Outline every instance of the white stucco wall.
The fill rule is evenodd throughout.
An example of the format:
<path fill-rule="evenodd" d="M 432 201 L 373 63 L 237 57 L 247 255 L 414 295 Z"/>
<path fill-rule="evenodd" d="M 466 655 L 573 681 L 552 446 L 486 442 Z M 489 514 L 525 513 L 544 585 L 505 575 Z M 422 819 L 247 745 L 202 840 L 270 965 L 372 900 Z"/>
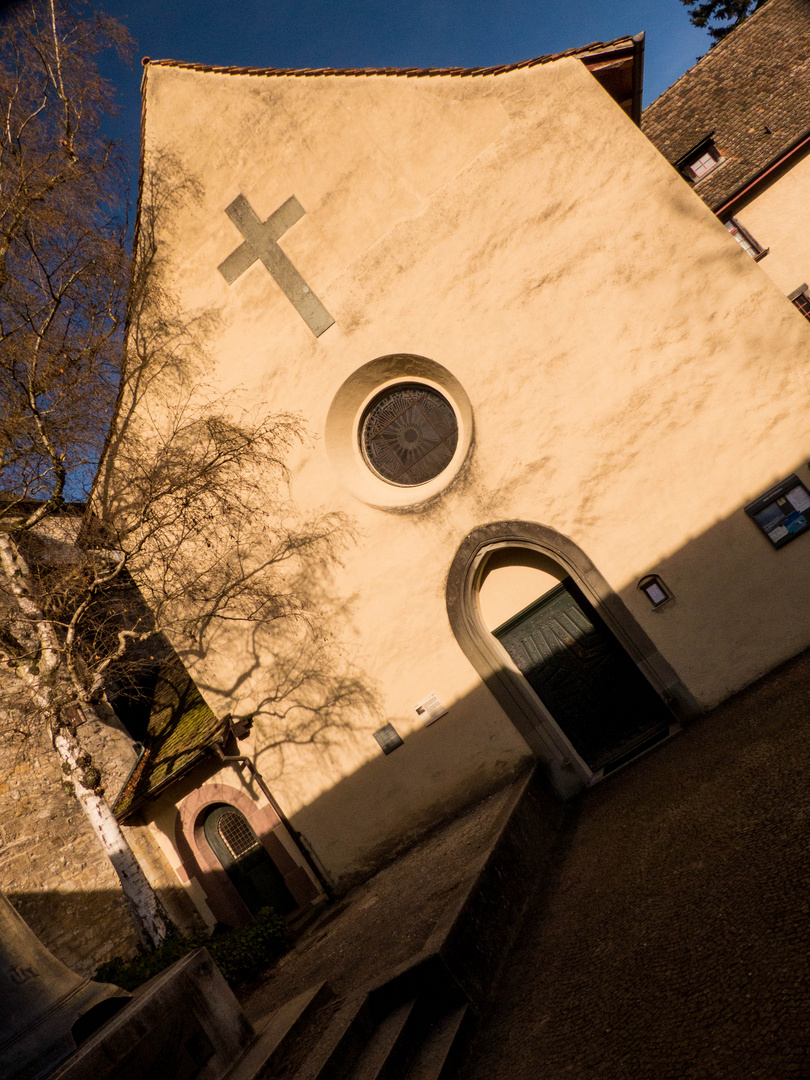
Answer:
<path fill-rule="evenodd" d="M 316 438 L 293 458 L 293 495 L 302 510 L 341 510 L 355 522 L 359 539 L 331 587 L 347 608 L 332 629 L 379 688 L 378 717 L 338 736 L 326 751 L 308 746 L 261 758 L 274 792 L 334 874 L 348 874 L 519 766 L 528 749 L 458 647 L 449 627 L 444 594 L 449 563 L 469 530 L 490 521 L 522 518 L 555 528 L 579 544 L 626 604 L 701 705 L 710 706 L 810 643 L 810 579 L 805 572 L 807 536 L 777 552 L 742 513 L 743 505 L 796 468 L 807 483 L 810 327 L 574 58 L 547 65 L 483 77 L 235 76 L 152 65 L 146 83 L 146 156 L 166 147 L 201 191 L 164 226 L 164 248 L 182 307 L 216 317 L 208 342 L 216 387 L 246 387 L 250 400 L 301 414 Z M 470 402 L 471 446 L 455 481 L 424 504 L 358 487 L 350 423 L 342 458 L 324 436 L 331 408 L 343 384 L 363 365 L 392 353 L 426 357 L 451 373 Z M 224 210 L 241 192 L 263 221 L 293 194 L 307 212 L 280 240 L 283 248 L 336 323 L 316 339 L 262 265 L 256 263 L 229 287 L 216 268 L 242 241 Z M 676 601 L 655 613 L 635 586 L 640 576 L 659 571 Z M 412 706 L 432 691 L 450 708 L 447 717 L 424 729 Z M 371 731 L 389 719 L 406 740 L 401 750 L 382 758 Z M 205 684 L 224 695 L 239 656 L 209 662 Z M 388 376 L 412 374 L 407 361 L 396 361 Z M 261 723 L 252 744 L 261 757 Z"/>
<path fill-rule="evenodd" d="M 759 265 L 785 295 L 810 282 L 810 246 L 808 242 L 807 208 L 810 203 L 810 154 L 800 155 L 770 183 L 733 215 L 769 253 L 760 260 Z"/>

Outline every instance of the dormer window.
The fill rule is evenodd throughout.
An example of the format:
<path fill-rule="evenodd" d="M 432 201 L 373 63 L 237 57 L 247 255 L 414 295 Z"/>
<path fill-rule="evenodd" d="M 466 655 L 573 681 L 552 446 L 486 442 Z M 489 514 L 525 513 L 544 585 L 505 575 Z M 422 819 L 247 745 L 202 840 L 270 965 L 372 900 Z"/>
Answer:
<path fill-rule="evenodd" d="M 700 181 L 724 159 L 710 135 L 702 141 L 679 160 L 675 165 L 687 179 L 694 183 Z"/>
<path fill-rule="evenodd" d="M 719 152 L 713 147 L 688 164 L 687 168 L 693 179 L 699 179 L 706 175 L 719 161 Z"/>

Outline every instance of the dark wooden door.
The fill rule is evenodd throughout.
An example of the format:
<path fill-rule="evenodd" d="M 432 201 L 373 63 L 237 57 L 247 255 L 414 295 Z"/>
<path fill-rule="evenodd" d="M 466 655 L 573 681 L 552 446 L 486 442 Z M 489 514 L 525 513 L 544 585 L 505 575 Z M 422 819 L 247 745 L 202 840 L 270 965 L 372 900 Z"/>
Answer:
<path fill-rule="evenodd" d="M 243 814 L 232 806 L 218 806 L 207 815 L 204 825 L 205 837 L 251 914 L 255 916 L 264 907 L 270 907 L 280 914 L 289 914 L 297 905 L 285 883 L 282 875 Z"/>
<path fill-rule="evenodd" d="M 643 745 L 666 734 L 674 718 L 630 657 L 614 638 L 570 578 L 504 624 L 494 632 L 569 741 L 592 770 L 604 768 Z"/>

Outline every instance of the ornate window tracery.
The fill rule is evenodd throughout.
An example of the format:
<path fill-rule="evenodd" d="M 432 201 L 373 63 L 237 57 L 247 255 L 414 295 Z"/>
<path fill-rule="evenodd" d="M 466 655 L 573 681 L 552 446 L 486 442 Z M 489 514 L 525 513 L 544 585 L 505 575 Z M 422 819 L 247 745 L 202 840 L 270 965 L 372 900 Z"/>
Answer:
<path fill-rule="evenodd" d="M 455 412 L 450 404 L 438 391 L 421 384 L 400 384 L 384 391 L 368 407 L 360 425 L 360 443 L 365 460 L 374 472 L 389 482 L 403 486 L 414 486 L 425 483 L 437 476 L 448 466 L 456 450 L 458 439 L 458 426 Z"/>

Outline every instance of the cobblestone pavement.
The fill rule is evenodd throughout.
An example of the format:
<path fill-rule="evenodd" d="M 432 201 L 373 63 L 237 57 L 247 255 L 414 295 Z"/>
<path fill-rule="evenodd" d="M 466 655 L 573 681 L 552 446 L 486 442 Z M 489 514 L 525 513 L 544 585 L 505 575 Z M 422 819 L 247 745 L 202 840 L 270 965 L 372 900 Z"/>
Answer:
<path fill-rule="evenodd" d="M 558 842 L 554 870 L 532 902 L 520 940 L 506 967 L 493 1002 L 457 1075 L 460 1080 L 624 1080 L 782 1080 L 810 1076 L 810 864 L 806 850 L 810 806 L 810 656 L 804 656 L 694 724 L 685 733 L 589 792 L 573 810 Z"/>
<path fill-rule="evenodd" d="M 257 1020 L 305 989 L 325 979 L 338 996 L 358 990 L 418 953 L 458 888 L 473 880 L 487 857 L 507 803 L 513 798 L 513 784 L 509 784 L 415 845 L 366 882 L 353 889 L 312 924 L 257 988 L 245 988 L 240 996 L 248 1019 Z"/>

